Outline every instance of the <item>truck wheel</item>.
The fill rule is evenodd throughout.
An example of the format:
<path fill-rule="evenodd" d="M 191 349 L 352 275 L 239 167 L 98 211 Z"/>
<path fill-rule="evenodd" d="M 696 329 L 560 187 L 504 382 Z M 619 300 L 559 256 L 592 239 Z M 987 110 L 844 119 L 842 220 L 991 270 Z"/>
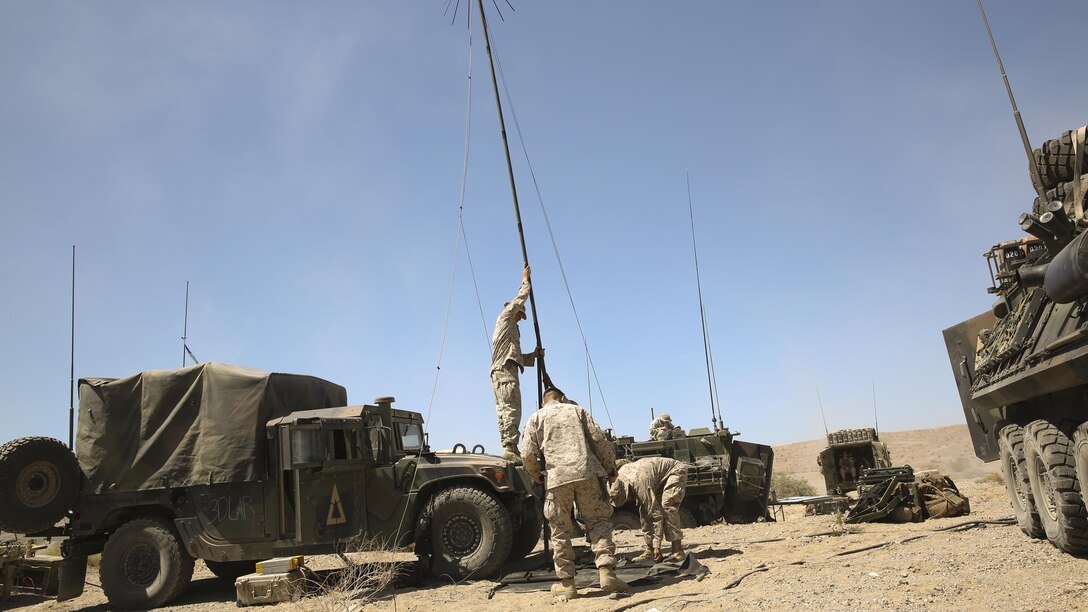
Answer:
<path fill-rule="evenodd" d="M 1083 423 L 1075 430 L 1073 438 L 1074 451 L 1073 449 L 1075 467 L 1082 501 L 1088 500 L 1088 423 Z"/>
<path fill-rule="evenodd" d="M 434 497 L 430 520 L 431 540 L 433 560 L 430 573 L 435 576 L 448 576 L 456 580 L 471 578 L 481 579 L 495 574 L 508 557 L 513 537 L 511 520 L 505 508 L 493 494 L 484 490 L 470 487 L 453 487 L 440 492 Z"/>
<path fill-rule="evenodd" d="M 83 476 L 75 456 L 61 441 L 45 437 L 23 437 L 0 446 L 0 498 L 6 502 L 0 505 L 0 531 L 24 534 L 44 530 L 59 522 L 77 502 L 81 491 Z"/>
<path fill-rule="evenodd" d="M 628 510 L 615 510 L 612 515 L 611 519 L 613 531 L 632 530 L 637 530 L 641 529 L 641 523 L 638 514 Z"/>
<path fill-rule="evenodd" d="M 681 525 L 682 528 L 687 529 L 698 527 L 698 523 L 694 514 L 687 508 L 681 507 L 678 512 Z"/>
<path fill-rule="evenodd" d="M 242 576 L 256 572 L 256 561 L 228 561 L 224 562 L 209 560 L 204 560 L 205 565 L 218 578 L 232 581 Z"/>
<path fill-rule="evenodd" d="M 1072 443 L 1066 429 L 1044 420 L 1037 420 L 1027 425 L 1025 439 L 1025 451 L 1026 465 L 1033 495 L 1041 522 L 1048 539 L 1056 548 L 1071 553 L 1088 553 L 1088 513 L 1082 500 L 1077 480 Z"/>
<path fill-rule="evenodd" d="M 144 609 L 158 607 L 180 595 L 190 581 L 194 570 L 194 560 L 183 547 L 173 525 L 161 518 L 141 518 L 125 523 L 109 537 L 102 553 L 100 568 L 100 579 L 103 590 L 111 606 L 121 609 Z"/>
<path fill-rule="evenodd" d="M 1033 538 L 1044 538 L 1046 534 L 1042 527 L 1033 496 L 1026 466 L 1024 446 L 1024 429 L 1021 425 L 1012 424 L 1003 428 L 998 435 L 1001 468 L 1006 490 L 1019 526 L 1024 533 Z"/>
<path fill-rule="evenodd" d="M 521 525 L 513 535 L 510 551 L 507 561 L 508 564 L 522 560 L 532 551 L 540 540 L 542 533 L 543 521 L 540 511 L 534 502 L 523 518 Z"/>

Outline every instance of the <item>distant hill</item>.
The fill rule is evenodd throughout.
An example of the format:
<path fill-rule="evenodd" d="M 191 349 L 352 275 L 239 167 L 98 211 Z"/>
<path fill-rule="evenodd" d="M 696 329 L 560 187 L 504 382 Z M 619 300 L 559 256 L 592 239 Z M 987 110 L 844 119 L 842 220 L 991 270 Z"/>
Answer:
<path fill-rule="evenodd" d="M 880 432 L 880 439 L 887 444 L 894 465 L 908 464 L 917 469 L 937 469 L 956 480 L 975 478 L 1000 470 L 998 462 L 986 464 L 975 457 L 966 424 L 960 424 L 934 428 L 893 432 Z M 775 446 L 774 472 L 788 474 L 808 481 L 823 493 L 824 482 L 816 462 L 819 452 L 827 446 L 825 437 L 820 439 Z"/>

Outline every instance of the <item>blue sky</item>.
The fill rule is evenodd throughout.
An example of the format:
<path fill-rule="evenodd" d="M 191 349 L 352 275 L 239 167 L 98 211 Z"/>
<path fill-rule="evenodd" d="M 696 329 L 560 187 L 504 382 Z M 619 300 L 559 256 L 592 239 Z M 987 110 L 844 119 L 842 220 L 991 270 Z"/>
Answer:
<path fill-rule="evenodd" d="M 394 394 L 402 408 L 428 412 L 433 447 L 462 442 L 498 449 L 486 337 L 501 305 L 517 288 L 521 260 L 481 33 L 474 18 L 470 152 L 463 217 L 488 329 L 482 323 L 463 249 L 458 260 L 437 393 L 430 403 L 451 283 L 465 137 L 469 49 L 464 0 L 456 23 L 434 2 L 7 2 L 0 4 L 0 367 L 8 380 L 0 390 L 0 437 L 67 435 L 70 249 L 77 244 L 76 376 L 119 376 L 180 366 L 184 283 L 190 280 L 189 344 L 197 358 L 320 376 L 347 386 L 352 404 Z M 831 428 L 871 425 L 874 382 L 882 430 L 900 430 L 963 422 L 940 330 L 990 307 L 984 251 L 997 241 L 1021 236 L 1015 220 L 1034 197 L 1012 114 L 974 2 L 598 2 L 499 2 L 505 20 L 491 14 L 494 42 L 604 392 L 591 395 L 596 420 L 622 434 L 644 435 L 651 406 L 686 427 L 710 424 L 684 175 L 691 175 L 705 298 L 725 422 L 753 442 L 782 443 L 822 436 L 817 387 Z M 1033 145 L 1088 122 L 1074 39 L 1061 39 L 1062 25 L 1088 21 L 1084 2 L 989 2 L 987 9 Z M 550 372 L 571 397 L 589 405 L 585 356 L 519 142 L 512 149 Z"/>

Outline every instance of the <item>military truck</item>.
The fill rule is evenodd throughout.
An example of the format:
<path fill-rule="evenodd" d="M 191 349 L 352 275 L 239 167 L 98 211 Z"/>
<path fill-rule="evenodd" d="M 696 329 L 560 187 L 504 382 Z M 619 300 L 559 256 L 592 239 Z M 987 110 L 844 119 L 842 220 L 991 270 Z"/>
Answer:
<path fill-rule="evenodd" d="M 944 330 L 945 342 L 976 455 L 985 461 L 1000 460 L 1008 496 L 1022 531 L 1034 538 L 1045 537 L 1060 550 L 1081 554 L 1088 553 L 1088 513 L 1084 502 L 1088 485 L 1088 318 L 1085 308 L 1088 300 L 1088 219 L 1084 211 L 1086 128 L 1068 132 L 1033 151 L 1035 169 L 1030 173 L 1040 195 L 1019 219 L 1020 229 L 1029 235 L 993 245 L 984 255 L 990 270 L 990 293 L 997 297 L 990 310 Z"/>
<path fill-rule="evenodd" d="M 420 569 L 455 579 L 478 578 L 497 573 L 503 564 L 526 555 L 538 541 L 542 520 L 532 483 L 525 472 L 497 457 L 461 452 L 438 454 L 429 450 L 420 413 L 392 408 L 393 397 L 378 397 L 373 405 L 347 406 L 345 388 L 315 377 L 267 373 L 211 362 L 175 371 L 152 371 L 121 379 L 83 379 L 79 381 L 79 424 L 75 456 L 62 443 L 46 438 L 23 438 L 0 447 L 0 531 L 63 535 L 62 599 L 81 593 L 88 555 L 101 553 L 100 582 L 112 608 L 157 607 L 181 595 L 199 558 L 218 576 L 231 579 L 254 571 L 255 561 L 281 556 L 344 552 L 364 544 L 394 550 L 414 543 Z"/>
<path fill-rule="evenodd" d="M 879 441 L 878 433 L 875 428 L 861 428 L 834 431 L 827 434 L 828 447 L 820 452 L 817 461 L 825 481 L 827 495 L 843 495 L 848 492 L 857 490 L 857 482 L 863 470 L 873 468 L 888 468 L 892 466 L 889 452 L 885 443 Z"/>
<path fill-rule="evenodd" d="M 695 428 L 684 434 L 675 433 L 670 439 L 636 442 L 632 436 L 614 437 L 617 457 L 633 460 L 645 457 L 665 456 L 689 463 L 686 494 L 680 510 L 682 527 L 692 527 L 710 524 L 719 520 L 731 523 L 750 523 L 761 519 L 771 520 L 767 507 L 773 460 L 773 449 L 769 446 L 736 440 L 734 435 L 727 427 L 713 431 L 708 428 Z M 618 529 L 639 529 L 640 523 L 633 500 L 613 513 L 613 526 Z"/>

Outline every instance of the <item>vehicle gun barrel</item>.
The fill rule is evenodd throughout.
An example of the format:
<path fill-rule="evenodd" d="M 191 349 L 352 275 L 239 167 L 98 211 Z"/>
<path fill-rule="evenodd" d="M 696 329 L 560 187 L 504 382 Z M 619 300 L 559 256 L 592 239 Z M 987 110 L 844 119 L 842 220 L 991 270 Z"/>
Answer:
<path fill-rule="evenodd" d="M 1088 295 L 1088 232 L 1083 232 L 1058 252 L 1047 266 L 1045 273 L 1044 288 L 1048 297 L 1055 302 L 1061 304 L 1067 304 Z"/>

